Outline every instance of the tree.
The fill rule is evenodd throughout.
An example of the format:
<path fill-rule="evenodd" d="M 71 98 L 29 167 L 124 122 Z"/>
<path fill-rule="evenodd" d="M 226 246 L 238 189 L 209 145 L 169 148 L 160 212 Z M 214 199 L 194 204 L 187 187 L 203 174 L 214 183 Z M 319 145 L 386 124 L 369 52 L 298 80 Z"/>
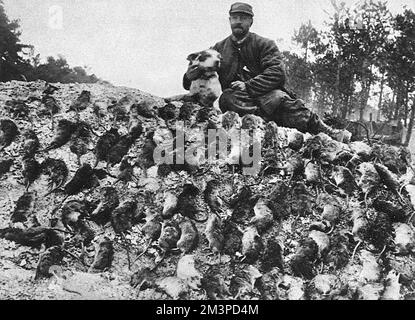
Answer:
<path fill-rule="evenodd" d="M 309 64 L 313 78 L 313 83 L 312 87 L 315 98 L 315 104 L 326 111 L 330 110 L 336 115 L 344 117 L 350 112 L 352 105 L 352 98 L 355 88 L 355 75 L 357 71 L 356 62 L 351 52 L 352 43 L 347 33 L 351 30 L 349 24 L 346 18 L 347 9 L 343 3 L 340 7 L 336 5 L 336 11 L 327 24 L 328 30 L 317 32 L 310 22 L 306 25 L 302 25 L 299 30 L 295 32 L 293 39 L 305 50 L 304 59 L 309 62 L 309 58 L 312 54 L 314 62 Z"/>
<path fill-rule="evenodd" d="M 354 10 L 352 17 L 359 15 L 361 18 L 361 28 L 354 29 L 353 39 L 357 45 L 356 50 L 356 59 L 358 64 L 361 68 L 361 72 L 356 74 L 357 78 L 360 82 L 362 89 L 359 96 L 360 119 L 363 119 L 363 113 L 367 105 L 371 88 L 374 83 L 382 78 L 378 76 L 384 73 L 385 57 L 387 52 L 386 48 L 389 42 L 392 41 L 391 36 L 393 20 L 390 11 L 387 9 L 386 2 L 380 2 L 366 1 Z"/>
<path fill-rule="evenodd" d="M 410 141 L 413 129 L 415 116 L 415 94 L 413 97 L 411 110 L 411 114 L 408 128 L 407 135 L 406 134 L 404 145 L 407 146 L 408 146 Z"/>
<path fill-rule="evenodd" d="M 16 79 L 22 80 L 22 71 L 28 67 L 27 62 L 24 58 L 25 54 L 24 49 L 31 49 L 33 46 L 21 44 L 19 38 L 21 34 L 18 30 L 19 28 L 19 24 L 17 20 L 10 21 L 5 12 L 3 1 L 0 0 L 0 82 Z"/>
<path fill-rule="evenodd" d="M 286 62 L 290 88 L 298 93 L 299 97 L 307 102 L 311 101 L 313 84 L 313 75 L 312 71 L 313 63 L 309 60 L 310 53 L 318 42 L 318 33 L 309 20 L 308 23 L 300 26 L 299 30 L 294 33 L 292 40 L 300 46 L 304 51 L 303 57 L 298 56 L 297 54 L 286 51 L 283 52 Z"/>
<path fill-rule="evenodd" d="M 394 19 L 394 28 L 396 31 L 393 42 L 389 43 L 387 50 L 387 57 L 386 72 L 389 85 L 394 91 L 396 95 L 396 104 L 394 112 L 394 118 L 399 119 L 402 114 L 406 125 L 409 112 L 408 102 L 410 101 L 410 95 L 414 93 L 415 89 L 415 40 L 413 36 L 413 27 L 415 24 L 415 13 L 411 10 L 407 9 L 401 14 L 397 14 Z M 409 143 L 410 136 L 412 132 L 412 128 L 415 114 L 414 109 L 414 101 L 412 104 L 406 143 Z"/>
<path fill-rule="evenodd" d="M 41 59 L 39 54 L 35 55 L 33 46 L 29 45 L 21 44 L 19 38 L 21 34 L 19 30 L 19 22 L 16 20 L 10 21 L 5 12 L 3 1 L 0 0 L 0 82 L 15 80 L 27 80 L 32 81 L 40 79 L 50 82 L 57 82 L 68 83 L 72 82 L 89 83 L 100 81 L 95 75 L 88 75 L 86 71 L 83 67 L 77 67 L 71 68 L 68 64 L 66 59 L 62 56 L 58 56 L 58 58 L 48 57 L 46 63 L 41 64 Z"/>
<path fill-rule="evenodd" d="M 47 58 L 47 62 L 33 67 L 29 72 L 27 77 L 29 81 L 33 81 L 38 79 L 53 83 L 59 82 L 64 83 L 72 83 L 76 82 L 81 83 L 95 83 L 101 80 L 94 75 L 88 75 L 86 71 L 83 67 L 78 66 L 71 68 L 68 63 L 64 56 L 60 55 L 56 58 L 50 56 Z"/>
<path fill-rule="evenodd" d="M 288 85 L 289 89 L 295 92 L 299 97 L 305 101 L 309 101 L 311 98 L 311 94 L 313 82 L 313 77 L 311 69 L 311 64 L 306 62 L 305 59 L 301 58 L 297 55 L 288 51 L 285 51 L 281 53 L 283 55 L 286 67 L 288 79 Z"/>
<path fill-rule="evenodd" d="M 299 31 L 295 33 L 294 40 L 307 50 L 307 58 L 310 50 L 316 59 L 312 65 L 312 71 L 314 83 L 313 89 L 317 100 L 316 104 L 323 104 L 326 109 L 330 109 L 334 114 L 344 118 L 354 110 L 358 110 L 360 119 L 363 118 L 364 111 L 367 107 L 372 87 L 379 82 L 381 88 L 378 105 L 382 106 L 383 90 L 385 83 L 385 70 L 387 45 L 394 40 L 389 38 L 393 30 L 393 21 L 392 16 L 387 8 L 386 3 L 370 1 L 365 1 L 353 7 L 347 7 L 344 2 L 337 4 L 335 0 L 331 0 L 335 10 L 326 24 L 327 30 L 315 33 L 310 24 L 301 26 Z"/>
<path fill-rule="evenodd" d="M 318 41 L 318 34 L 317 30 L 313 27 L 310 20 L 309 19 L 308 24 L 302 24 L 299 29 L 299 30 L 295 32 L 293 39 L 296 43 L 300 44 L 301 46 L 304 50 L 304 62 L 307 63 L 308 61 L 308 55 L 310 47 L 313 47 Z"/>
<path fill-rule="evenodd" d="M 364 112 L 367 106 L 370 93 L 372 87 L 375 82 L 382 78 L 380 75 L 384 72 L 386 49 L 392 27 L 392 16 L 386 6 L 386 3 L 378 2 L 374 2 L 370 0 L 359 4 L 354 8 L 343 8 L 342 15 L 336 15 L 332 18 L 330 34 L 329 37 L 335 45 L 337 49 L 335 53 L 338 69 L 336 86 L 338 86 L 338 96 L 345 98 L 349 101 L 354 93 L 354 85 L 359 84 L 360 90 L 358 98 L 359 117 L 362 121 Z M 348 74 L 344 82 L 340 78 L 345 70 Z"/>

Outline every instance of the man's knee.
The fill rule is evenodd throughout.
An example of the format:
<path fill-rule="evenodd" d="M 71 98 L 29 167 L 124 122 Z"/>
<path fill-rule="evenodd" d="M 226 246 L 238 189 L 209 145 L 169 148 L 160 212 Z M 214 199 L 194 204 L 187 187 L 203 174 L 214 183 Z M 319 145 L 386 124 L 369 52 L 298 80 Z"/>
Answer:
<path fill-rule="evenodd" d="M 313 115 L 313 114 L 305 105 L 304 101 L 300 99 L 294 99 L 287 93 L 281 90 L 273 90 L 259 99 L 261 110 L 267 117 L 270 120 L 274 121 L 279 125 L 286 127 L 296 128 L 300 131 L 304 132 L 308 131 L 309 123 Z"/>
<path fill-rule="evenodd" d="M 265 100 L 269 100 L 269 102 L 278 105 L 280 104 L 282 100 L 289 98 L 290 98 L 288 94 L 284 91 L 279 89 L 275 89 L 262 96 L 260 99 Z"/>
<path fill-rule="evenodd" d="M 281 90 L 277 89 L 273 90 L 266 94 L 258 98 L 260 108 L 267 116 L 271 116 L 275 114 L 278 109 L 280 109 L 284 102 L 291 98 L 290 97 L 287 93 Z"/>
<path fill-rule="evenodd" d="M 225 89 L 219 99 L 219 106 L 222 112 L 231 111 L 237 112 L 241 116 L 252 113 L 256 113 L 257 107 L 255 101 L 249 96 L 247 92 L 237 91 L 230 89 Z"/>

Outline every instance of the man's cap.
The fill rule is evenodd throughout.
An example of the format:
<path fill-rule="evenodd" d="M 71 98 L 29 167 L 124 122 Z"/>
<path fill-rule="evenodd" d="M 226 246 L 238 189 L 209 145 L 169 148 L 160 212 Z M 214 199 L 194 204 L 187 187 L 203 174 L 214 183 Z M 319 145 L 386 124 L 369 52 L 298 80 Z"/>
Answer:
<path fill-rule="evenodd" d="M 244 13 L 252 16 L 252 17 L 254 16 L 252 8 L 252 6 L 246 3 L 239 2 L 235 2 L 237 3 L 232 4 L 230 9 L 229 14 L 238 13 Z"/>

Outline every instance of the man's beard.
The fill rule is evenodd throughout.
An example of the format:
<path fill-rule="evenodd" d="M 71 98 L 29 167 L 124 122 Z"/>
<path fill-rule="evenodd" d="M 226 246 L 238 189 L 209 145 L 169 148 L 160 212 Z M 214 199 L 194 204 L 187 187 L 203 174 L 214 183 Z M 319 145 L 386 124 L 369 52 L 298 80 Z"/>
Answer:
<path fill-rule="evenodd" d="M 237 28 L 239 27 L 232 27 L 232 34 L 237 38 L 242 39 L 248 32 L 248 30 L 244 29 L 241 27 Z"/>

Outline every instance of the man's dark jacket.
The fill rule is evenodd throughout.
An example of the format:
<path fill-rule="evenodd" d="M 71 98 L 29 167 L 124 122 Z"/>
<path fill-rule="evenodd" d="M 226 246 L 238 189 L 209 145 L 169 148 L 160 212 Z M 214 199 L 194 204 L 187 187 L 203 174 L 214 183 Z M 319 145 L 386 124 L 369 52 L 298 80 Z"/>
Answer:
<path fill-rule="evenodd" d="M 285 70 L 279 50 L 274 41 L 250 32 L 245 40 L 239 45 L 233 40 L 231 36 L 215 44 L 212 48 L 220 53 L 223 59 L 219 72 L 219 79 L 223 90 L 227 89 L 233 81 L 241 81 L 245 82 L 247 90 L 250 96 L 255 98 L 265 94 L 275 89 L 283 89 L 286 79 Z M 189 90 L 191 82 L 185 76 L 183 80 L 183 85 L 185 89 Z"/>

